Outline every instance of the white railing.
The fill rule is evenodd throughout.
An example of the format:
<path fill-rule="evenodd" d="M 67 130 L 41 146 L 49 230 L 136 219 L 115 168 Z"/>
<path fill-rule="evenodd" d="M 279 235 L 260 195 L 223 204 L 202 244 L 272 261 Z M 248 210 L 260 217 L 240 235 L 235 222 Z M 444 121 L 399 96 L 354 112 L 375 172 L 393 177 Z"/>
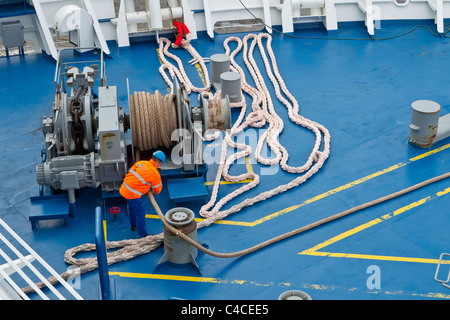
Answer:
<path fill-rule="evenodd" d="M 438 278 L 439 273 L 441 265 L 445 263 L 449 264 L 448 263 L 448 261 L 443 260 L 444 256 L 446 256 L 450 257 L 450 254 L 446 253 L 442 253 L 439 258 L 439 259 L 436 270 L 434 280 L 442 284 L 445 288 L 450 289 L 450 284 L 449 286 L 450 280 L 450 269 L 449 271 L 446 279 L 444 280 Z"/>
<path fill-rule="evenodd" d="M 47 278 L 31 263 L 37 261 L 40 265 L 40 269 L 44 268 L 51 276 L 55 277 L 62 286 L 67 290 L 70 295 L 70 299 L 82 300 L 82 297 L 44 260 L 22 239 L 0 218 L 0 225 L 4 228 L 0 228 L 0 256 L 6 263 L 0 265 L 0 300 L 9 300 L 18 299 L 31 300 L 19 286 L 17 277 L 19 277 L 35 290 L 35 291 L 42 299 L 47 300 L 51 299 L 40 289 L 36 285 L 30 277 L 37 277 L 40 281 L 44 282 L 48 289 L 55 295 L 57 299 L 66 300 L 66 297 L 51 284 L 47 280 Z M 17 243 L 21 245 L 20 251 L 9 239 L 11 235 Z M 9 248 L 9 255 L 5 250 L 1 249 L 3 243 Z M 16 256 L 13 258 L 9 257 L 12 253 Z M 26 255 L 22 254 L 21 252 L 27 251 Z"/>

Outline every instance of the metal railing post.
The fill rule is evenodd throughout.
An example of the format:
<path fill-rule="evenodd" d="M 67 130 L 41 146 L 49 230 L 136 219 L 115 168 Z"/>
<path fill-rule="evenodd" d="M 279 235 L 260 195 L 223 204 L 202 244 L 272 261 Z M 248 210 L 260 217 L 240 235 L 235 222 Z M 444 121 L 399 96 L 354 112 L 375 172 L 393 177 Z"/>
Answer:
<path fill-rule="evenodd" d="M 444 280 L 438 279 L 439 271 L 440 267 L 443 262 L 443 257 L 446 256 L 450 256 L 450 254 L 446 253 L 442 253 L 439 258 L 439 259 L 436 270 L 434 279 L 436 280 L 434 281 L 440 282 L 442 285 L 443 286 L 449 289 L 450 289 L 450 287 L 448 284 L 450 281 L 450 269 L 446 280 Z"/>
<path fill-rule="evenodd" d="M 95 230 L 95 238 L 97 258 L 101 290 L 102 300 L 111 300 L 111 293 L 109 277 L 108 270 L 108 266 L 105 241 L 103 229 L 103 219 L 101 207 L 97 206 L 95 212 L 96 223 Z"/>

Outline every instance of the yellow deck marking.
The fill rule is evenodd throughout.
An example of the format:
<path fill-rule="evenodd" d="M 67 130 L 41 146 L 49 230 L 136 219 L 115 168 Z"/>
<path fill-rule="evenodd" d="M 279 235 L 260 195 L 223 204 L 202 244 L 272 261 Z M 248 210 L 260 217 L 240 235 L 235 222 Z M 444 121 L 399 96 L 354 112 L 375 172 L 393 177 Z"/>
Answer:
<path fill-rule="evenodd" d="M 103 220 L 104 235 L 105 241 L 106 243 L 107 239 L 107 225 L 106 220 Z"/>
<path fill-rule="evenodd" d="M 160 62 L 160 64 L 164 64 L 163 63 L 160 57 L 159 52 L 159 48 L 156 49 L 156 50 L 158 58 Z"/>
<path fill-rule="evenodd" d="M 301 207 L 327 197 L 331 195 L 350 188 L 372 179 L 403 167 L 413 162 L 427 157 L 435 154 L 446 149 L 450 148 L 450 143 L 440 147 L 412 158 L 405 163 L 401 162 L 392 166 L 369 175 L 349 183 L 328 191 L 319 195 L 309 199 L 298 205 L 295 205 L 284 209 L 262 218 L 254 221 L 252 226 L 259 224 L 279 216 L 297 209 Z"/>
<path fill-rule="evenodd" d="M 151 279 L 156 280 L 180 281 L 201 283 L 220 284 L 249 285 L 264 287 L 276 286 L 289 288 L 290 287 L 298 289 L 299 288 L 310 290 L 344 290 L 354 292 L 359 289 L 355 287 L 351 288 L 343 288 L 335 286 L 312 284 L 295 284 L 287 282 L 261 282 L 245 280 L 230 280 L 218 278 L 206 277 L 180 276 L 173 275 L 155 274 L 134 273 L 128 272 L 109 272 L 109 275 L 114 276 L 119 276 L 125 278 Z M 450 295 L 446 295 L 441 293 L 412 293 L 400 291 L 391 292 L 387 291 L 380 291 L 365 291 L 363 293 L 393 295 L 407 295 L 428 298 L 450 299 Z"/>
<path fill-rule="evenodd" d="M 393 217 L 404 213 L 427 202 L 447 194 L 450 193 L 450 188 L 449 187 L 430 196 L 421 199 L 387 214 L 356 227 L 304 251 L 299 253 L 301 255 L 324 256 L 344 258 L 352 258 L 376 260 L 394 261 L 437 264 L 439 259 L 430 259 L 406 257 L 383 256 L 377 255 L 342 253 L 321 252 L 317 251 L 351 236 L 355 234 L 389 219 Z M 450 264 L 450 261 L 442 261 L 443 264 Z"/>
<path fill-rule="evenodd" d="M 204 86 L 205 87 L 207 86 L 206 79 L 202 69 L 199 63 L 196 63 L 195 66 L 198 73 L 201 79 L 202 83 Z M 210 90 L 209 92 L 211 92 Z"/>
<path fill-rule="evenodd" d="M 105 220 L 103 220 L 103 224 L 104 236 L 105 244 L 107 241 L 107 221 Z M 107 253 L 107 250 L 106 251 Z"/>
<path fill-rule="evenodd" d="M 423 258 L 403 257 L 390 256 L 374 255 L 359 254 L 343 253 L 321 252 L 311 252 L 306 255 L 317 256 L 323 256 L 341 258 L 353 258 L 357 259 L 378 260 L 388 261 L 407 262 L 420 263 L 437 264 L 440 259 L 427 259 Z M 442 261 L 441 264 L 450 264 L 450 261 Z"/>
<path fill-rule="evenodd" d="M 450 144 L 447 144 L 432 150 L 428 152 L 422 154 L 418 156 L 414 157 L 410 159 L 409 158 L 409 162 L 413 162 L 424 158 L 439 152 L 449 148 L 450 146 Z"/>
<path fill-rule="evenodd" d="M 411 158 L 406 162 L 401 162 L 392 166 L 346 184 L 328 191 L 304 201 L 303 203 L 291 206 L 251 222 L 232 221 L 220 220 L 213 223 L 240 226 L 253 227 L 272 219 L 295 210 L 299 208 L 325 198 L 329 196 L 348 189 L 370 180 L 403 167 L 415 161 L 420 160 L 444 150 L 450 148 L 450 143 L 427 152 L 415 157 Z M 160 218 L 156 215 L 146 215 L 147 218 Z M 226 181 L 222 181 L 221 184 L 231 183 Z M 204 219 L 195 219 L 198 221 L 202 221 Z M 205 183 L 209 185 L 209 182 Z"/>
<path fill-rule="evenodd" d="M 395 261 L 438 264 L 438 259 L 429 259 L 405 257 L 400 257 L 343 253 L 321 252 L 317 251 L 329 245 L 366 229 L 377 224 L 425 203 L 430 200 L 446 194 L 450 192 L 450 187 L 432 196 L 424 198 L 399 209 L 393 212 L 359 226 L 330 239 L 316 246 L 299 253 L 299 254 L 304 255 L 353 258 L 377 260 Z M 307 200 L 300 204 L 289 207 L 252 222 L 246 222 L 219 220 L 214 223 L 223 224 L 245 226 L 252 227 L 314 202 L 372 179 L 403 167 L 415 161 L 420 160 L 444 150 L 450 148 L 450 143 L 440 147 L 409 159 L 406 163 L 401 162 L 392 166 L 326 192 Z M 133 273 L 125 272 L 109 272 L 110 275 L 117 275 L 121 277 L 182 281 L 199 282 L 221 284 L 227 283 L 240 284 L 267 285 L 274 285 L 274 283 L 264 284 L 259 284 L 253 281 L 241 280 L 224 280 L 219 278 L 197 277 L 154 274 Z M 413 293 L 410 295 L 421 297 L 450 299 L 450 295 L 446 295 L 439 293 L 431 293 L 421 294 Z M 329 286 L 319 285 L 303 285 L 313 289 L 329 289 Z M 246 164 L 248 172 L 253 172 L 250 162 L 246 156 Z M 397 295 L 404 293 L 400 292 L 377 292 L 369 293 L 377 293 Z M 159 219 L 158 215 L 146 215 L 147 218 Z M 442 261 L 442 264 L 450 264 L 450 261 Z M 289 283 L 278 284 L 278 285 L 291 286 Z M 221 184 L 231 184 L 227 181 L 222 181 Z M 202 221 L 203 219 L 196 218 L 195 221 Z M 206 182 L 207 186 L 214 182 Z M 347 290 L 355 291 L 355 287 Z M 239 183 L 249 182 L 251 181 L 242 181 Z"/>
<path fill-rule="evenodd" d="M 397 169 L 407 164 L 405 163 L 400 163 L 390 167 L 367 176 L 354 181 L 339 187 L 328 191 L 319 195 L 309 199 L 298 205 L 294 205 L 271 214 L 264 217 L 251 222 L 229 221 L 219 220 L 214 223 L 244 226 L 252 227 L 284 214 L 290 212 L 308 204 L 309 204 L 327 197 L 338 192 L 345 190 L 369 180 L 379 176 Z M 146 215 L 146 217 L 151 218 L 160 218 L 156 215 Z M 201 221 L 204 219 L 197 219 L 197 221 Z M 228 181 L 222 181 L 223 183 Z M 213 184 L 213 182 L 210 183 Z"/>
<path fill-rule="evenodd" d="M 253 173 L 253 170 L 250 159 L 247 155 L 247 157 L 245 157 L 245 161 L 248 174 L 249 173 Z"/>
<path fill-rule="evenodd" d="M 187 276 L 167 275 L 161 274 L 150 274 L 140 273 L 120 272 L 109 272 L 109 275 L 117 275 L 121 277 L 136 278 L 146 279 L 169 280 L 184 281 L 197 282 L 220 283 L 220 279 L 216 278 L 199 277 Z"/>
<path fill-rule="evenodd" d="M 236 182 L 228 181 L 220 181 L 219 183 L 220 185 L 233 184 L 248 183 L 253 181 L 253 179 L 247 179 L 240 181 Z M 210 182 L 205 182 L 205 185 L 214 185 L 214 182 L 212 181 Z"/>
<path fill-rule="evenodd" d="M 247 179 L 240 181 L 236 182 L 228 181 L 220 181 L 219 184 L 221 185 L 232 184 L 249 183 L 253 181 L 253 179 Z M 252 167 L 251 162 L 248 156 L 244 158 L 246 159 L 245 160 L 246 168 L 248 173 L 253 172 L 253 168 Z M 214 185 L 214 181 L 209 181 L 211 182 L 205 182 L 205 185 Z"/>
<path fill-rule="evenodd" d="M 218 220 L 213 223 L 218 224 L 231 225 L 240 226 L 244 226 L 249 227 L 253 226 L 253 223 L 251 222 L 246 222 L 232 221 L 222 220 Z M 146 214 L 145 216 L 146 218 L 155 219 L 159 219 L 159 217 L 158 215 Z M 204 220 L 203 218 L 195 218 L 194 220 L 198 222 L 200 222 Z"/>
<path fill-rule="evenodd" d="M 284 214 L 287 213 L 336 193 L 350 188 L 359 184 L 400 168 L 412 162 L 428 157 L 446 149 L 450 148 L 450 143 L 424 153 L 418 156 L 411 158 L 405 163 L 399 163 L 390 167 L 367 176 L 344 185 L 321 194 L 305 201 L 303 203 L 286 208 L 274 213 L 252 222 L 229 221 L 219 220 L 214 223 L 243 226 L 252 227 Z M 195 66 L 198 73 L 205 87 L 206 87 L 206 83 L 204 74 L 201 68 L 200 64 L 196 63 Z M 221 185 L 241 183 L 248 183 L 254 181 L 251 179 L 248 179 L 238 182 L 220 181 Z M 247 172 L 253 172 L 249 157 L 245 157 Z M 158 215 L 146 215 L 147 218 L 155 218 L 159 219 Z M 162 65 L 162 62 L 159 56 L 159 49 L 157 48 L 157 55 L 160 62 Z M 205 182 L 205 185 L 213 185 L 215 182 Z M 197 221 L 201 221 L 203 219 L 196 219 Z"/>

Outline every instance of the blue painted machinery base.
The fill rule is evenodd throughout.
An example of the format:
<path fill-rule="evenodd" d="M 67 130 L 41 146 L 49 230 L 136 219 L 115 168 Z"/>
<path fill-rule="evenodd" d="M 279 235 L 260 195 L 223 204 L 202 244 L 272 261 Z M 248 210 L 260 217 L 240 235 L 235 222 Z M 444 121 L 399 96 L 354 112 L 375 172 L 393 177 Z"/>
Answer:
<path fill-rule="evenodd" d="M 161 170 L 161 177 L 167 179 L 167 186 L 169 193 L 169 197 L 172 204 L 174 206 L 178 203 L 196 201 L 206 201 L 209 195 L 205 185 L 207 166 L 203 165 L 199 166 L 197 170 L 189 171 L 184 171 L 183 168 L 163 170 Z"/>
<path fill-rule="evenodd" d="M 41 220 L 60 219 L 64 219 L 65 224 L 67 227 L 67 220 L 70 214 L 70 210 L 66 194 L 60 194 L 56 195 L 53 195 L 30 197 L 31 205 L 31 212 L 29 218 L 30 223 L 31 221 L 32 229 L 36 229 L 37 225 L 36 222 Z"/>

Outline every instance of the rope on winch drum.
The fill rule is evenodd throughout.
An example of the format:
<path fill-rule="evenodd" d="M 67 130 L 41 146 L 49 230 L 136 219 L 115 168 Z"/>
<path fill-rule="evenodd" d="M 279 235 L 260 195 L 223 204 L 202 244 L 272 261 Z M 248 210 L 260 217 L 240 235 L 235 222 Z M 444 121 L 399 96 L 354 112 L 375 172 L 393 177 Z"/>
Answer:
<path fill-rule="evenodd" d="M 142 151 L 154 149 L 163 146 L 167 148 L 173 145 L 171 138 L 172 133 L 177 129 L 177 120 L 174 94 L 168 94 L 163 97 L 157 89 L 153 95 L 148 92 L 135 92 L 130 97 L 130 108 L 131 120 L 133 124 L 132 129 L 133 145 Z"/>
<path fill-rule="evenodd" d="M 172 133 L 177 129 L 177 122 L 174 87 L 172 82 L 165 72 L 167 69 L 172 77 L 176 76 L 180 83 L 184 85 L 187 93 L 196 92 L 201 93 L 209 91 L 211 86 L 209 79 L 209 74 L 205 64 L 202 58 L 190 43 L 190 34 L 188 34 L 187 39 L 181 41 L 180 47 L 188 51 L 191 55 L 200 65 L 205 78 L 206 84 L 205 88 L 196 87 L 193 85 L 186 73 L 180 58 L 168 51 L 172 43 L 169 39 L 162 37 L 160 38 L 158 54 L 162 64 L 159 70 L 172 92 L 163 97 L 157 89 L 153 95 L 147 92 L 135 92 L 134 95 L 130 95 L 130 112 L 133 125 L 132 129 L 133 143 L 140 151 L 155 149 L 162 146 L 167 148 L 173 145 L 171 138 Z M 166 57 L 173 59 L 176 63 L 178 67 L 169 62 Z"/>

